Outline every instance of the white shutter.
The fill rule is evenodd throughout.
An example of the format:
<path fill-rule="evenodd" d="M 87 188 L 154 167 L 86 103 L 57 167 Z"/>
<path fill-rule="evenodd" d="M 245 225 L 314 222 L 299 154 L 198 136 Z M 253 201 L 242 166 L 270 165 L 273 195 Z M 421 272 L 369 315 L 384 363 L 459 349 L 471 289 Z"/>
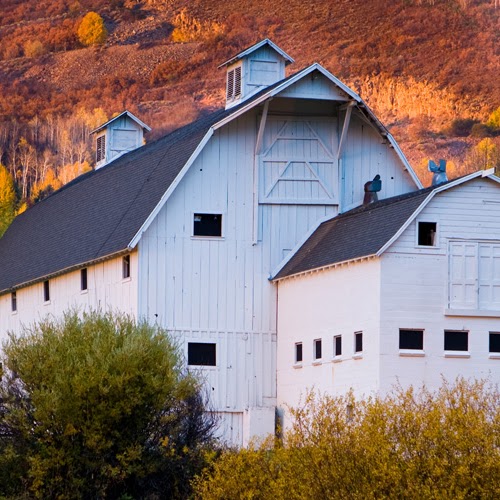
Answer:
<path fill-rule="evenodd" d="M 477 299 L 478 293 L 478 244 L 466 242 L 450 242 L 449 247 L 449 307 L 453 309 L 478 309 Z"/>
<path fill-rule="evenodd" d="M 479 309 L 488 310 L 500 310 L 500 244 L 481 243 L 479 247 L 479 290 L 478 295 Z"/>

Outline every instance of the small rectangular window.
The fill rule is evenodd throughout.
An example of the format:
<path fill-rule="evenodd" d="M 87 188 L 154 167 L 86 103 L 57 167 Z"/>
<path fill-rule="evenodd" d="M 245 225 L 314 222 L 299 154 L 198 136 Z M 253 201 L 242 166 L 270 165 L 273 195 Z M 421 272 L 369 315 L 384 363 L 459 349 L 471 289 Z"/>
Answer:
<path fill-rule="evenodd" d="M 198 213 L 194 214 L 193 235 L 196 236 L 207 236 L 222 237 L 222 214 L 204 214 Z"/>
<path fill-rule="evenodd" d="M 492 353 L 500 353 L 500 333 L 498 332 L 490 332 L 489 335 L 489 352 Z"/>
<path fill-rule="evenodd" d="M 468 331 L 444 331 L 444 351 L 468 351 Z"/>
<path fill-rule="evenodd" d="M 43 288 L 44 298 L 44 302 L 46 302 L 50 301 L 50 287 L 49 280 L 47 280 L 43 282 Z"/>
<path fill-rule="evenodd" d="M 216 366 L 216 343 L 188 343 L 188 365 L 209 366 Z"/>
<path fill-rule="evenodd" d="M 317 360 L 322 358 L 322 341 L 321 339 L 317 339 L 315 340 L 314 341 L 314 359 Z"/>
<path fill-rule="evenodd" d="M 17 310 L 17 292 L 15 291 L 14 290 L 11 294 L 11 308 L 12 312 L 16 312 Z"/>
<path fill-rule="evenodd" d="M 81 291 L 85 291 L 88 289 L 87 274 L 87 268 L 83 268 L 82 270 L 81 268 Z"/>
<path fill-rule="evenodd" d="M 355 344 L 354 349 L 355 353 L 361 353 L 363 350 L 363 333 L 361 332 L 355 332 Z"/>
<path fill-rule="evenodd" d="M 303 347 L 302 343 L 296 343 L 295 346 L 295 362 L 298 363 L 302 362 L 303 360 Z"/>
<path fill-rule="evenodd" d="M 127 255 L 123 257 L 122 266 L 122 275 L 123 279 L 129 278 L 130 276 L 130 255 Z"/>
<path fill-rule="evenodd" d="M 340 335 L 334 337 L 334 350 L 335 356 L 341 356 L 342 354 L 342 339 Z"/>
<path fill-rule="evenodd" d="M 436 246 L 436 236 L 437 224 L 434 222 L 418 222 L 418 246 Z"/>
<path fill-rule="evenodd" d="M 423 350 L 423 330 L 399 329 L 399 349 Z"/>

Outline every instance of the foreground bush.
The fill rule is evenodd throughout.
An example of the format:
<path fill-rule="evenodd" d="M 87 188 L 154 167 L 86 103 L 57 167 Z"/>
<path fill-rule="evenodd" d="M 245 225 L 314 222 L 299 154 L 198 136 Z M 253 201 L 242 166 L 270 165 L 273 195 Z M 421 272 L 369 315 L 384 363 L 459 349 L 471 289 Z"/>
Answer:
<path fill-rule="evenodd" d="M 12 336 L 4 346 L 4 372 L 0 389 L 0 496 L 17 497 L 22 494 L 40 498 L 184 498 L 190 494 L 190 479 L 203 468 L 205 451 L 211 444 L 214 422 L 205 411 L 198 382 L 183 371 L 179 353 L 163 330 L 143 324 L 136 324 L 129 318 L 91 313 L 80 319 L 76 313 L 69 313 L 61 322 L 45 321 L 26 331 L 18 338 Z"/>
<path fill-rule="evenodd" d="M 303 408 L 293 410 L 294 426 L 285 437 L 283 446 L 270 442 L 251 449 L 225 453 L 196 483 L 197 497 L 205 499 L 245 498 L 262 499 L 347 499 L 403 498 L 433 499 L 500 498 L 500 394 L 497 388 L 490 387 L 484 382 L 468 382 L 459 379 L 453 387 L 445 383 L 435 394 L 425 390 L 397 391 L 383 399 L 355 401 L 353 397 L 317 397 L 309 395 Z"/>

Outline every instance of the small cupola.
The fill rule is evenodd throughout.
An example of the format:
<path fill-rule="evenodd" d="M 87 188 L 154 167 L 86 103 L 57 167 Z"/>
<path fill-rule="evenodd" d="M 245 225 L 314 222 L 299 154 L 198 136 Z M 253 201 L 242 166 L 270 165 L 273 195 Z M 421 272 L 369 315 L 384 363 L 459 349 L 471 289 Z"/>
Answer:
<path fill-rule="evenodd" d="M 141 147 L 144 143 L 144 133 L 150 131 L 150 127 L 128 111 L 125 111 L 92 131 L 90 135 L 95 135 L 96 139 L 96 169 L 101 168 L 123 154 Z"/>
<path fill-rule="evenodd" d="M 271 41 L 266 39 L 246 49 L 219 66 L 219 68 L 226 67 L 226 110 L 246 100 L 261 90 L 285 78 L 285 65 L 295 62 L 292 58 Z"/>

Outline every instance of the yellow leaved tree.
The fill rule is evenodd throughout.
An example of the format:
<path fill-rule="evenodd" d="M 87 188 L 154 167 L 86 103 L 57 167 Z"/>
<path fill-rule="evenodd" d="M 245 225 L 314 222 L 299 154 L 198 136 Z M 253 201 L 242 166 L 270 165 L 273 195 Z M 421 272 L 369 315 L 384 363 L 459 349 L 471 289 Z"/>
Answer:
<path fill-rule="evenodd" d="M 15 204 L 16 198 L 13 178 L 5 167 L 0 163 L 0 237 L 2 236 L 14 218 L 15 214 Z"/>
<path fill-rule="evenodd" d="M 88 12 L 84 17 L 78 28 L 77 33 L 79 41 L 84 45 L 87 46 L 95 45 L 104 43 L 107 37 L 108 33 L 105 27 L 103 18 L 97 12 Z"/>

